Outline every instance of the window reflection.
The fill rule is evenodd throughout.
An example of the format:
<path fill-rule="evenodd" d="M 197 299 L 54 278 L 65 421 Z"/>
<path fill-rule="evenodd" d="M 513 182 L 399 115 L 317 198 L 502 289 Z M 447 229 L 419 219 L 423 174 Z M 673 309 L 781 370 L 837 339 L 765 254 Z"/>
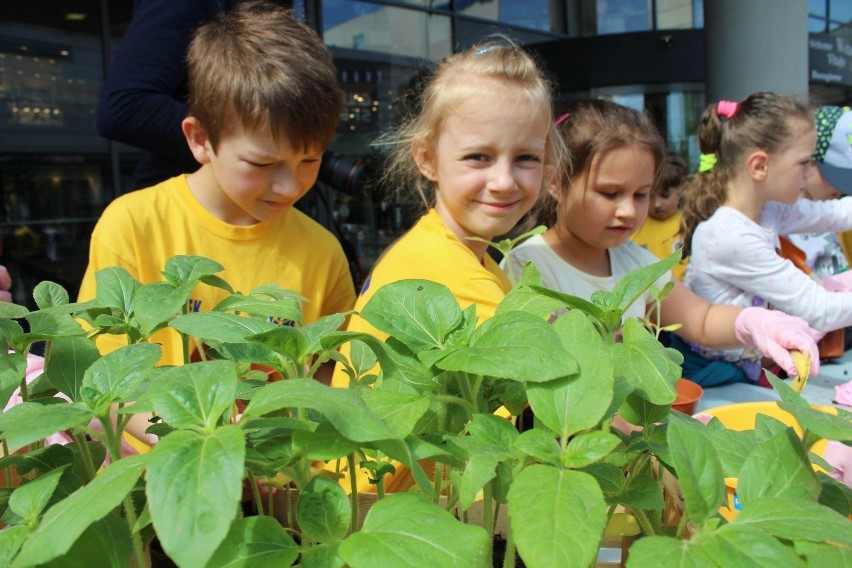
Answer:
<path fill-rule="evenodd" d="M 609 34 L 645 31 L 651 30 L 651 13 L 650 0 L 598 0 L 596 3 L 597 33 L 601 35 Z"/>
<path fill-rule="evenodd" d="M 436 60 L 451 54 L 452 48 L 450 17 L 418 11 L 357 1 L 332 0 L 323 4 L 322 17 L 324 42 L 333 47 Z"/>
<path fill-rule="evenodd" d="M 560 2 L 554 2 L 550 0 L 456 0 L 456 10 L 465 15 L 513 25 L 520 27 L 544 31 L 562 31 L 564 24 L 563 10 Z"/>

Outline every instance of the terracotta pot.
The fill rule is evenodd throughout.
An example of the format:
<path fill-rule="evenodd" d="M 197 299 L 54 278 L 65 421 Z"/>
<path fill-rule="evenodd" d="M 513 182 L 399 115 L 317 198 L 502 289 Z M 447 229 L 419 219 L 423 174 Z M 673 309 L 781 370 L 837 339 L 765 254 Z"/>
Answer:
<path fill-rule="evenodd" d="M 676 384 L 677 397 L 672 406 L 672 409 L 690 415 L 694 414 L 697 403 L 703 395 L 703 388 L 696 383 L 682 377 Z"/>

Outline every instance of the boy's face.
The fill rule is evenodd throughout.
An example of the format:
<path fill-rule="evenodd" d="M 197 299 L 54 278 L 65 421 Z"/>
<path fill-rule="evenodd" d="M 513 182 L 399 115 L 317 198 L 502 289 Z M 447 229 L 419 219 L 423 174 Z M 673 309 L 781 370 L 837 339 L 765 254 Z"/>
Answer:
<path fill-rule="evenodd" d="M 652 192 L 651 206 L 649 212 L 651 218 L 662 221 L 669 218 L 678 211 L 678 206 L 682 188 L 678 186 L 662 188 L 661 190 Z"/>
<path fill-rule="evenodd" d="M 209 141 L 205 141 L 206 158 L 213 175 L 209 177 L 201 201 L 211 213 L 225 222 L 235 225 L 250 225 L 262 221 L 269 221 L 283 218 L 294 204 L 312 187 L 317 178 L 323 151 L 318 148 L 307 152 L 294 150 L 286 140 L 277 145 L 268 131 L 248 132 L 241 125 L 220 138 L 218 148 L 214 151 Z"/>
<path fill-rule="evenodd" d="M 807 181 L 807 187 L 803 195 L 808 199 L 815 200 L 826 200 L 838 198 L 841 196 L 840 192 L 824 178 L 820 172 L 818 167 L 814 167 L 812 174 Z"/>

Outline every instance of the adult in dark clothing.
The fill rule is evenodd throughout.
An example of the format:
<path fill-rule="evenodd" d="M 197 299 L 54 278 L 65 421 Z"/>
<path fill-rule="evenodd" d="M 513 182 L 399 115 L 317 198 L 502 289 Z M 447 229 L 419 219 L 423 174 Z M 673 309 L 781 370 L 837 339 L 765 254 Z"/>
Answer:
<path fill-rule="evenodd" d="M 117 49 L 101 91 L 97 112 L 97 128 L 102 136 L 139 148 L 143 153 L 134 175 L 135 189 L 150 186 L 179 174 L 195 171 L 199 166 L 192 156 L 181 129 L 181 122 L 186 115 L 187 76 L 185 55 L 194 31 L 201 24 L 219 13 L 229 10 L 241 0 L 135 0 L 132 18 L 125 35 Z"/>

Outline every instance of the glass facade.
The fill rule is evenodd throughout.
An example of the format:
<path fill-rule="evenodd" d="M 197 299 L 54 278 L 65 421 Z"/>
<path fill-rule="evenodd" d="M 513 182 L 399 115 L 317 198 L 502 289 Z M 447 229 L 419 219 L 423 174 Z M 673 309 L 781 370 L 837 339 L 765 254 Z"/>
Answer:
<path fill-rule="evenodd" d="M 0 7 L 0 263 L 8 266 L 13 276 L 15 301 L 27 303 L 33 284 L 46 279 L 57 281 L 74 295 L 86 264 L 90 231 L 106 204 L 132 187 L 132 173 L 139 158 L 138 150 L 100 138 L 94 125 L 98 96 L 112 53 L 126 30 L 134 3 L 123 0 L 45 0 L 37 2 L 3 2 Z M 383 155 L 372 143 L 381 131 L 392 128 L 402 109 L 400 95 L 416 88 L 430 64 L 495 32 L 505 32 L 523 43 L 536 44 L 554 40 L 703 27 L 703 0 L 280 0 L 319 30 L 334 56 L 347 105 L 331 148 L 335 166 L 300 205 L 351 245 L 358 258 L 362 278 L 383 248 L 411 225 L 418 209 L 382 192 L 375 182 Z M 695 121 L 705 105 L 702 83 L 656 84 L 621 85 L 560 94 L 561 100 L 587 96 L 607 97 L 650 111 L 672 148 L 696 163 Z M 847 0 L 809 0 L 809 29 L 815 33 L 849 36 L 852 3 Z"/>

